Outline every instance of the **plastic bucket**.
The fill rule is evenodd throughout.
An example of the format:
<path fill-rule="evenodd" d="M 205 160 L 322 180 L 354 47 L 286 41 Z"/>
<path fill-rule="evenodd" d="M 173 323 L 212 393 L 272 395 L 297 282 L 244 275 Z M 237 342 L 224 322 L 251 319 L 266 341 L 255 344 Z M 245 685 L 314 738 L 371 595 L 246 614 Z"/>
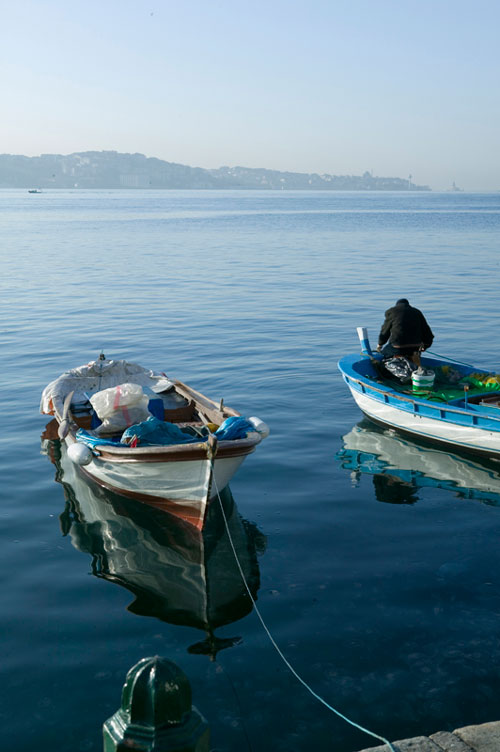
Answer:
<path fill-rule="evenodd" d="M 412 382 L 414 391 L 426 390 L 430 390 L 433 388 L 435 379 L 435 371 L 420 368 L 412 373 Z"/>

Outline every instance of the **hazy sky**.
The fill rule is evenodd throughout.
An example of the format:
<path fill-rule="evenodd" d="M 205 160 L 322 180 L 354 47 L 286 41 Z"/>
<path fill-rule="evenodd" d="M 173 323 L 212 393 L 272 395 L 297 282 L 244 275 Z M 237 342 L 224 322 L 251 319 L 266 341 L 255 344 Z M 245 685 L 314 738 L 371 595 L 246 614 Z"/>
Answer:
<path fill-rule="evenodd" d="M 193 166 L 212 167 L 240 165 L 306 172 L 358 174 L 371 169 L 375 175 L 406 177 L 437 190 L 449 188 L 453 182 L 467 190 L 500 190 L 500 100 L 499 96 L 500 2 L 493 0 L 200 0 L 0 0 L 0 43 L 1 85 L 0 152 L 31 155 L 92 150 L 135 152 Z"/>

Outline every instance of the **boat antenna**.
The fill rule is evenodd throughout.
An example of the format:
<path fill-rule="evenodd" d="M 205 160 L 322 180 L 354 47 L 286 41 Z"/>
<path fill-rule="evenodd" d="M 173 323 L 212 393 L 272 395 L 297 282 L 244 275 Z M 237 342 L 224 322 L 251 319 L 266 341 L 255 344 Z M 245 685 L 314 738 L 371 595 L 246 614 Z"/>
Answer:
<path fill-rule="evenodd" d="M 357 327 L 357 331 L 361 346 L 362 355 L 372 357 L 373 353 L 371 349 L 368 337 L 368 332 L 366 327 Z"/>
<path fill-rule="evenodd" d="M 98 359 L 99 361 L 99 375 L 98 390 L 99 392 L 101 388 L 102 370 L 103 366 L 103 362 L 106 358 L 102 348 Z"/>

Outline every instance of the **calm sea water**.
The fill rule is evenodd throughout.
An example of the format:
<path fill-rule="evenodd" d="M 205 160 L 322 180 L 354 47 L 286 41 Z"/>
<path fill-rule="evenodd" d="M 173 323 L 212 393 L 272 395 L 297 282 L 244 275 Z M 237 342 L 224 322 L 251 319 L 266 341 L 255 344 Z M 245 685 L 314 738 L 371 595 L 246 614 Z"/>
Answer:
<path fill-rule="evenodd" d="M 6 750 L 101 750 L 101 725 L 118 707 L 126 671 L 143 656 L 160 655 L 173 661 L 189 676 L 195 704 L 210 723 L 213 750 L 331 750 L 347 752 L 378 743 L 329 712 L 288 672 L 228 571 L 232 565 L 219 519 L 205 540 L 206 588 L 201 578 L 199 545 L 145 512 L 72 486 L 40 450 L 45 419 L 38 411 L 41 389 L 61 372 L 95 358 L 102 349 L 108 357 L 125 358 L 164 372 L 271 425 L 271 435 L 248 460 L 230 485 L 235 506 L 231 513 L 241 558 L 247 562 L 261 613 L 283 653 L 314 691 L 350 718 L 391 740 L 499 718 L 500 675 L 499 610 L 500 479 L 495 470 L 457 459 L 452 474 L 446 461 L 390 437 L 382 458 L 376 432 L 370 434 L 335 367 L 342 354 L 358 350 L 355 326 L 366 325 L 374 343 L 386 308 L 402 295 L 424 311 L 437 337 L 432 351 L 500 370 L 498 322 L 500 194 L 90 191 L 48 191 L 38 195 L 0 190 L 2 355 L 0 463 L 2 482 L 1 527 L 2 741 Z M 219 653 L 211 662 L 199 612 L 208 589 Z M 353 436 L 367 434 L 374 453 L 360 455 Z M 90 522 L 84 511 L 90 497 L 101 518 Z M 120 554 L 107 557 L 110 540 Z"/>

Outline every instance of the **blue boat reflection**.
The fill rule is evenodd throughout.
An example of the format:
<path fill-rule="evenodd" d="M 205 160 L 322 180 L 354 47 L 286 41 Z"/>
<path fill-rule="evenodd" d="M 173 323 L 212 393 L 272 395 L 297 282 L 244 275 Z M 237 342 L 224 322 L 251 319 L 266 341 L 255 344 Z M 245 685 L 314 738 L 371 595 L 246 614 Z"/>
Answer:
<path fill-rule="evenodd" d="M 56 466 L 56 480 L 62 485 L 66 502 L 60 521 L 62 533 L 69 536 L 75 548 L 91 555 L 91 574 L 123 586 L 134 594 L 135 599 L 127 608 L 133 613 L 157 618 L 172 624 L 194 627 L 205 631 L 206 639 L 188 648 L 189 652 L 206 654 L 214 658 L 220 649 L 234 645 L 242 640 L 238 637 L 221 639 L 215 636 L 214 630 L 242 618 L 252 611 L 252 602 L 244 584 L 233 554 L 231 538 L 252 597 L 256 600 L 260 582 L 257 554 L 265 551 L 265 537 L 254 524 L 241 518 L 229 488 L 222 492 L 220 504 L 216 499 L 209 509 L 204 530 L 200 531 L 167 512 L 109 492 L 83 478 L 76 467 L 66 456 L 65 445 L 58 441 L 44 439 L 41 448 Z"/>
<path fill-rule="evenodd" d="M 336 455 L 344 469 L 351 471 L 354 480 L 363 472 L 372 476 L 376 498 L 384 502 L 413 504 L 419 499 L 419 490 L 428 487 L 441 488 L 452 492 L 458 497 L 477 500 L 494 505 L 500 505 L 500 462 L 485 459 L 466 454 L 452 453 L 412 440 L 405 439 L 390 429 L 383 429 L 365 418 L 342 438 L 343 447 Z"/>

